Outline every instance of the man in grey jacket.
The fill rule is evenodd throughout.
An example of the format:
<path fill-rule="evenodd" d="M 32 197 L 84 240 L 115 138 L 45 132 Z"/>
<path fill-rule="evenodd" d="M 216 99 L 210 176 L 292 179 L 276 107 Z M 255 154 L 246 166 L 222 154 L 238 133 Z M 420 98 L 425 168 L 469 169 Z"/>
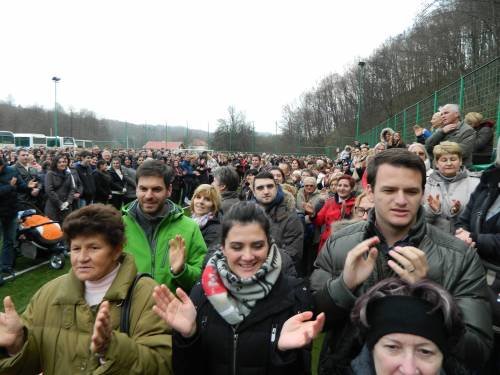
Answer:
<path fill-rule="evenodd" d="M 281 249 L 290 255 L 297 269 L 300 265 L 302 257 L 304 233 L 304 226 L 295 210 L 291 210 L 288 208 L 284 198 L 284 193 L 280 185 L 276 184 L 272 174 L 269 172 L 260 172 L 255 178 L 253 182 L 253 190 L 255 199 L 265 210 L 271 221 L 271 235 Z"/>
<path fill-rule="evenodd" d="M 462 311 L 467 333 L 453 354 L 459 363 L 473 369 L 478 368 L 487 360 L 492 344 L 492 324 L 484 271 L 476 251 L 426 222 L 424 210 L 421 206 L 424 189 L 426 172 L 425 165 L 419 157 L 403 149 L 391 149 L 375 155 L 368 167 L 368 191 L 374 202 L 374 209 L 370 212 L 368 220 L 350 225 L 334 233 L 327 241 L 315 264 L 316 269 L 311 277 L 311 287 L 315 293 L 318 310 L 327 312 L 327 326 L 330 330 L 320 360 L 320 374 L 331 374 L 339 372 L 346 368 L 361 349 L 356 332 L 350 323 L 349 315 L 356 299 L 379 281 L 391 277 L 399 277 L 411 283 L 427 278 L 441 285 L 453 295 Z"/>
<path fill-rule="evenodd" d="M 463 156 L 463 165 L 469 168 L 472 164 L 472 153 L 474 148 L 476 133 L 474 129 L 463 121 L 461 121 L 460 111 L 458 105 L 454 104 L 445 104 L 440 110 L 443 122 L 443 126 L 435 131 L 425 142 L 425 146 L 429 155 L 433 155 L 433 148 L 441 142 L 444 141 L 449 141 L 458 143 L 461 148 Z"/>

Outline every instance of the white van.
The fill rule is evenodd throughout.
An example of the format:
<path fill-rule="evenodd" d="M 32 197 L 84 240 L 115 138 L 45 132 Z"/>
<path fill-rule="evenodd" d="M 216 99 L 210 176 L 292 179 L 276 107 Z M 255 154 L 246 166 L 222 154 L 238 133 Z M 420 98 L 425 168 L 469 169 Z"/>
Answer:
<path fill-rule="evenodd" d="M 47 138 L 46 136 L 47 142 L 47 147 L 51 148 L 52 147 L 71 147 L 76 148 L 77 146 L 75 141 L 73 137 L 62 137 L 48 136 Z"/>
<path fill-rule="evenodd" d="M 15 147 L 31 148 L 35 147 L 46 146 L 46 136 L 42 134 L 24 133 L 14 133 L 15 143 Z"/>
<path fill-rule="evenodd" d="M 15 142 L 14 133 L 13 133 L 9 131 L 0 131 L 0 148 L 14 148 L 15 146 Z"/>

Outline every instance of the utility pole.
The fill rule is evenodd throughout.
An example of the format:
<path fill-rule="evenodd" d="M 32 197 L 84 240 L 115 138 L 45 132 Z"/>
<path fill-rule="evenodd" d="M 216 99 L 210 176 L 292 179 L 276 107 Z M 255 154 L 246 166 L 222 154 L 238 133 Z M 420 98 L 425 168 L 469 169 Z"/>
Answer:
<path fill-rule="evenodd" d="M 52 79 L 54 82 L 54 134 L 56 138 L 56 145 L 60 144 L 59 143 L 58 138 L 57 138 L 59 134 L 58 129 L 58 117 L 57 98 L 57 83 L 62 79 L 59 77 L 53 76 Z"/>

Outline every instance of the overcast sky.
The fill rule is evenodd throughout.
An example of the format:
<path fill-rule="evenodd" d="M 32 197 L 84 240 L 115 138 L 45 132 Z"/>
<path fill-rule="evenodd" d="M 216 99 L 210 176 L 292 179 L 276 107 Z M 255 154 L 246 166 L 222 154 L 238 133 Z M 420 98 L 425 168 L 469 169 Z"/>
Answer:
<path fill-rule="evenodd" d="M 39 0 L 0 1 L 1 58 L 0 63 L 0 101 L 11 96 L 16 104 L 24 106 L 37 105 L 53 109 L 54 91 L 53 75 L 61 77 L 57 91 L 58 101 L 67 111 L 85 109 L 94 111 L 97 116 L 136 123 L 184 125 L 189 122 L 190 128 L 206 129 L 209 123 L 212 132 L 218 118 L 225 117 L 230 104 L 243 111 L 258 131 L 274 131 L 274 123 L 281 120 L 282 106 L 293 102 L 325 76 L 332 72 L 343 73 L 349 66 L 366 57 L 390 36 L 394 36 L 409 28 L 422 5 L 422 0 L 309 0 L 305 1 L 275 0 L 126 1 L 104 0 L 69 1 Z"/>

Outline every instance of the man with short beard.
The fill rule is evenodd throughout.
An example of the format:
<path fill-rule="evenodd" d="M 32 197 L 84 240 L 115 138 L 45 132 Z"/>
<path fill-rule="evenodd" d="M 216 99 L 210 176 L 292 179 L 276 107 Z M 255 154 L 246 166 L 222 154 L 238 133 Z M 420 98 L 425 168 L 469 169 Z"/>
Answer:
<path fill-rule="evenodd" d="M 127 240 L 125 250 L 133 255 L 139 272 L 149 273 L 159 284 L 164 284 L 173 292 L 180 286 L 188 295 L 194 283 L 200 279 L 202 266 L 207 250 L 203 237 L 197 223 L 184 215 L 182 210 L 169 200 L 172 190 L 173 170 L 158 160 L 147 160 L 137 169 L 136 178 L 137 185 L 136 190 L 137 199 L 123 207 L 124 217 L 126 228 L 125 232 Z"/>

